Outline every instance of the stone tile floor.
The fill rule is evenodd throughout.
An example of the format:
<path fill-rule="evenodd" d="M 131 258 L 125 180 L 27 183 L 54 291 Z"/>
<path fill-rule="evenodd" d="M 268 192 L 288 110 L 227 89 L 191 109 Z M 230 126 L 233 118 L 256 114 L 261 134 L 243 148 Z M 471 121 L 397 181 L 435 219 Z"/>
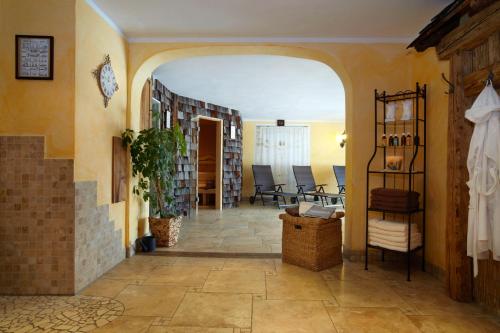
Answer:
<path fill-rule="evenodd" d="M 489 332 L 500 332 L 500 319 L 483 312 L 478 305 L 458 303 L 448 298 L 442 284 L 428 274 L 416 271 L 411 282 L 405 282 L 405 269 L 387 261 L 382 265 L 372 264 L 369 271 L 364 271 L 362 264 L 349 262 L 321 272 L 315 272 L 282 263 L 280 259 L 218 258 L 147 256 L 138 255 L 124 261 L 74 297 L 0 297 L 0 332 L 83 332 L 91 326 L 69 325 L 60 330 L 52 322 L 60 324 L 73 317 L 73 322 L 91 323 L 99 327 L 93 332 L 213 332 L 241 333 L 274 332 L 441 332 Z M 28 323 L 39 322 L 36 329 L 29 325 L 22 329 L 18 317 L 26 318 Z M 107 321 L 97 322 L 97 316 L 108 316 Z M 27 304 L 13 308 L 12 303 Z"/>
<path fill-rule="evenodd" d="M 200 209 L 197 215 L 193 214 L 190 218 L 184 218 L 182 224 L 178 243 L 174 247 L 157 249 L 160 251 L 181 252 L 214 252 L 237 253 L 281 253 L 281 241 L 282 223 L 278 216 L 285 211 L 269 203 L 262 207 L 261 201 L 251 205 L 246 201 L 242 201 L 240 208 L 227 209 L 220 211 L 208 209 Z"/>

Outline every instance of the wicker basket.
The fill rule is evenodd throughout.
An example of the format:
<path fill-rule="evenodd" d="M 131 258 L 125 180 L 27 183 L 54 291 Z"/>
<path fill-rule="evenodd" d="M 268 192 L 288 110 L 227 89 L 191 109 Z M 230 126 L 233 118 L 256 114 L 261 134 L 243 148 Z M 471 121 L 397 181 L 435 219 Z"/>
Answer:
<path fill-rule="evenodd" d="M 149 217 L 149 223 L 151 232 L 156 240 L 156 245 L 160 247 L 171 247 L 177 243 L 181 225 L 182 216 L 176 216 L 178 217 L 166 218 L 161 218 Z"/>
<path fill-rule="evenodd" d="M 342 263 L 342 227 L 340 219 L 330 219 L 326 220 L 320 218 L 296 217 L 289 214 L 280 214 L 279 218 L 283 221 L 282 244 L 282 261 L 286 263 L 292 264 L 313 270 L 318 271 L 329 268 L 338 264 Z"/>

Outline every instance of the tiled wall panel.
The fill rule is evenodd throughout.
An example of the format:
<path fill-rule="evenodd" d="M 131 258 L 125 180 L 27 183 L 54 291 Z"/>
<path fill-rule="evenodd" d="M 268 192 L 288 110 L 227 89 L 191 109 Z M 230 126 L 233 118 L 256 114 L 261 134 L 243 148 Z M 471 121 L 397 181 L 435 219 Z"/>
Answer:
<path fill-rule="evenodd" d="M 109 220 L 109 209 L 108 205 L 101 205 L 97 206 L 97 182 L 93 181 L 75 182 L 76 195 L 75 196 L 75 269 L 75 291 L 79 291 L 102 275 L 125 258 L 125 254 L 122 230 L 115 230 L 114 222 Z"/>
<path fill-rule="evenodd" d="M 182 129 L 187 142 L 188 156 L 179 158 L 177 165 L 177 172 L 175 193 L 178 212 L 187 215 L 195 208 L 196 192 L 196 179 L 197 173 L 196 169 L 198 142 L 198 126 L 192 119 L 197 116 L 205 116 L 224 120 L 223 121 L 223 208 L 238 207 L 241 200 L 242 174 L 242 121 L 239 111 L 203 102 L 198 100 L 176 95 L 168 90 L 161 82 L 155 79 L 153 90 L 153 97 L 160 101 L 162 110 L 172 111 L 172 121 L 176 120 Z M 230 125 L 236 126 L 236 139 L 230 139 Z"/>
<path fill-rule="evenodd" d="M 74 290 L 74 220 L 75 192 L 73 180 L 73 161 L 65 159 L 44 159 L 44 138 L 25 136 L 0 136 L 0 294 L 16 294 L 20 295 L 39 294 L 72 294 Z"/>

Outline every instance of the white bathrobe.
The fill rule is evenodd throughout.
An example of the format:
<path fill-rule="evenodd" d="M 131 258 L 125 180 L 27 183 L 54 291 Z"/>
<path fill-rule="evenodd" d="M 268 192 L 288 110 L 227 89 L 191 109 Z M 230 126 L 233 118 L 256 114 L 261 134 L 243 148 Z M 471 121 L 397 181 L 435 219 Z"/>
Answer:
<path fill-rule="evenodd" d="M 474 269 L 474 277 L 478 274 L 477 259 L 487 259 L 491 250 L 494 260 L 500 260 L 500 98 L 491 84 L 488 83 L 469 110 L 465 112 L 465 117 L 475 124 L 468 155 L 467 166 L 469 174 L 469 180 L 467 184 L 469 188 L 470 199 L 468 220 L 467 255 L 473 257 Z"/>

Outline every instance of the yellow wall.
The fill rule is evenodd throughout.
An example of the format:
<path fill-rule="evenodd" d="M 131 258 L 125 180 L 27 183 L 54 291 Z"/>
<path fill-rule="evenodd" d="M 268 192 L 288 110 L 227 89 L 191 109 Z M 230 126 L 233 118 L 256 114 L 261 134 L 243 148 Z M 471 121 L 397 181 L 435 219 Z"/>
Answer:
<path fill-rule="evenodd" d="M 73 0 L 64 1 L 56 0 L 22 0 L 1 0 L 0 6 L 0 135 L 40 135 L 45 136 L 46 148 L 45 156 L 51 158 L 73 158 L 74 152 L 74 132 L 75 34 L 75 4 Z M 15 34 L 36 35 L 49 35 L 54 36 L 54 80 L 50 81 L 40 80 L 15 80 Z"/>
<path fill-rule="evenodd" d="M 97 181 L 97 205 L 110 204 L 110 219 L 114 220 L 116 228 L 125 229 L 125 202 L 111 204 L 112 161 L 112 137 L 121 135 L 126 123 L 127 93 L 127 42 L 114 30 L 83 0 L 76 0 L 76 55 L 75 138 L 75 181 Z M 104 108 L 103 99 L 96 80 L 91 73 L 103 60 L 105 54 L 109 54 L 119 88 L 110 101 L 108 107 Z"/>
<path fill-rule="evenodd" d="M 337 191 L 336 183 L 332 168 L 332 165 L 345 165 L 345 148 L 341 148 L 336 141 L 336 136 L 344 131 L 345 127 L 345 123 L 341 122 L 308 122 L 300 121 L 298 122 L 286 120 L 287 125 L 299 124 L 310 126 L 310 133 L 311 153 L 310 158 L 312 170 L 317 184 L 328 184 L 325 190 L 336 193 Z M 256 125 L 267 124 L 276 124 L 272 121 L 247 121 L 243 120 L 243 140 L 242 144 L 243 152 L 243 197 L 245 199 L 254 194 L 254 184 L 252 171 L 251 167 L 254 162 L 255 141 Z"/>
<path fill-rule="evenodd" d="M 430 49 L 423 53 L 412 52 L 412 80 L 426 83 L 428 88 L 427 137 L 428 141 L 427 152 L 427 212 L 426 248 L 428 261 L 434 265 L 444 269 L 446 262 L 446 211 L 447 189 L 447 161 L 448 109 L 448 96 L 444 93 L 447 87 L 443 82 L 439 74 L 443 73 L 449 78 L 449 63 L 445 61 L 438 61 L 435 49 Z"/>

